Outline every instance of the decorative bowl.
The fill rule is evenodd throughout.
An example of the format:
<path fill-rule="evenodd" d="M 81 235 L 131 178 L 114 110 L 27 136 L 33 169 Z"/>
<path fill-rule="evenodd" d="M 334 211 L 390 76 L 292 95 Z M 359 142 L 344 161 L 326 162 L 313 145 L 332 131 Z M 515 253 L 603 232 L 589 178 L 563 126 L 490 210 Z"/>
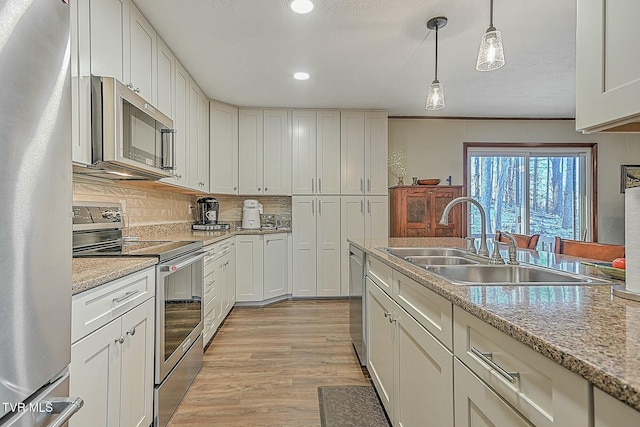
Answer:
<path fill-rule="evenodd" d="M 440 183 L 441 179 L 420 179 L 416 182 L 420 185 L 437 185 Z"/>

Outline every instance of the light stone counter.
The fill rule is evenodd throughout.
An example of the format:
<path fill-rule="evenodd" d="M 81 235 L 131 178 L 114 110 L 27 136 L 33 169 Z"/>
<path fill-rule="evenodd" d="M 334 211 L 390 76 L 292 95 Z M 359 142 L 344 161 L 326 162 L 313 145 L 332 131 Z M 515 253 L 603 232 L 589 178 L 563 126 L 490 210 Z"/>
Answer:
<path fill-rule="evenodd" d="M 463 247 L 464 240 L 456 238 L 391 238 L 372 241 L 365 245 L 362 239 L 354 239 L 350 241 L 367 253 L 429 288 L 465 310 L 566 368 L 581 376 L 599 388 L 640 411 L 640 303 L 614 297 L 611 292 L 611 286 L 604 285 L 582 286 L 467 286 L 455 285 L 405 261 L 376 249 L 382 247 Z M 543 252 L 518 251 L 520 261 L 602 278 L 608 278 L 595 269 L 581 264 L 578 258 Z"/>
<path fill-rule="evenodd" d="M 114 280 L 155 265 L 157 264 L 157 259 L 153 258 L 131 257 L 127 258 L 97 257 L 89 258 L 74 258 L 72 262 L 72 295 L 74 295 Z"/>

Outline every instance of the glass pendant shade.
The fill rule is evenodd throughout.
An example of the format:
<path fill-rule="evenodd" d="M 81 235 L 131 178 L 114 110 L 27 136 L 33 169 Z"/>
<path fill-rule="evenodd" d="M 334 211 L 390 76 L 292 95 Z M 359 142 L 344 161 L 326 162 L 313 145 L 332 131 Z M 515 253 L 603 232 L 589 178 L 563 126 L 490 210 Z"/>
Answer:
<path fill-rule="evenodd" d="M 491 71 L 501 68 L 505 64 L 503 47 L 501 33 L 493 27 L 490 27 L 484 34 L 481 41 L 477 60 L 476 69 L 479 71 Z"/>
<path fill-rule="evenodd" d="M 429 88 L 426 101 L 426 110 L 439 110 L 445 107 L 443 87 L 441 83 L 437 79 L 432 82 Z"/>

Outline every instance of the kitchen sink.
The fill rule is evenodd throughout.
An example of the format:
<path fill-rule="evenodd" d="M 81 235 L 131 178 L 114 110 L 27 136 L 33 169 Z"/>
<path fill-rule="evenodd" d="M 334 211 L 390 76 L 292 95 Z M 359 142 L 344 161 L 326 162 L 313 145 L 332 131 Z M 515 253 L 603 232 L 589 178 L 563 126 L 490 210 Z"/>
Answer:
<path fill-rule="evenodd" d="M 396 248 L 379 248 L 383 251 L 400 258 L 426 256 L 435 256 L 442 257 L 451 256 L 464 257 L 470 254 L 462 249 L 452 248 L 430 247 L 398 247 Z"/>
<path fill-rule="evenodd" d="M 480 262 L 466 258 L 458 256 L 408 256 L 403 259 L 415 265 L 423 267 L 434 266 L 459 265 L 476 265 Z"/>
<path fill-rule="evenodd" d="M 524 265 L 470 265 L 466 266 L 454 265 L 447 266 L 435 266 L 427 267 L 427 271 L 442 277 L 458 285 L 541 285 L 548 286 L 571 285 L 610 285 L 611 283 L 602 280 L 576 274 L 548 269 L 540 267 Z"/>

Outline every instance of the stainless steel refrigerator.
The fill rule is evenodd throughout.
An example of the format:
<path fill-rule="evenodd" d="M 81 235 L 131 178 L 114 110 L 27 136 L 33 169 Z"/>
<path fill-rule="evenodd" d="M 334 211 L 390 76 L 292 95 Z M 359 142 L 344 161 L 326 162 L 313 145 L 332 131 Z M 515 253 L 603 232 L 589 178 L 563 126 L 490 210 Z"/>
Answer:
<path fill-rule="evenodd" d="M 69 16 L 69 5 L 61 0 L 0 0 L 0 426 L 59 426 L 82 405 L 82 400 L 68 398 L 68 366 L 70 362 L 71 285 L 71 208 L 72 204 L 71 161 L 71 134 Z"/>

